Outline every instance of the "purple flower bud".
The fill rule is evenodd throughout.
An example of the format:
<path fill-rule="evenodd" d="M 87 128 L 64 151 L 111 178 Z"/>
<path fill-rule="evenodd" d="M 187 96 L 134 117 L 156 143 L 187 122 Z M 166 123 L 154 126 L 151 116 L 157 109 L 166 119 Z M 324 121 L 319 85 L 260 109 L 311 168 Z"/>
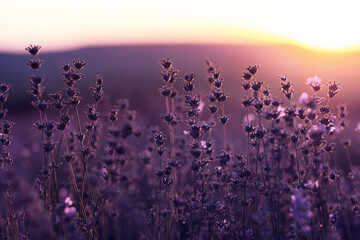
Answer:
<path fill-rule="evenodd" d="M 33 56 L 39 55 L 38 54 L 41 48 L 41 46 L 37 45 L 31 45 L 28 47 L 24 49 L 26 50 Z"/>

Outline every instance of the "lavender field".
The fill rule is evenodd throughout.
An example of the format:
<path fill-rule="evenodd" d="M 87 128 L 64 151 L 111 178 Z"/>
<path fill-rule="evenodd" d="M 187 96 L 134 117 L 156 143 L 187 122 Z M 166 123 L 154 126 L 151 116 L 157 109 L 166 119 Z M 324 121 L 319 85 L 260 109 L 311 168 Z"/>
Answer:
<path fill-rule="evenodd" d="M 0 81 L 0 228 L 1 239 L 215 239 L 242 239 L 360 239 L 359 173 L 359 136 L 358 86 L 349 80 L 355 76 L 357 54 L 328 55 L 319 53 L 307 56 L 305 49 L 300 54 L 291 47 L 276 48 L 246 47 L 237 50 L 243 55 L 236 59 L 231 53 L 235 51 L 227 47 L 176 47 L 128 48 L 121 49 L 122 61 L 115 61 L 113 49 L 85 50 L 69 53 L 47 54 L 43 60 L 41 46 L 31 45 L 26 48 L 27 55 L 2 54 L 0 71 L 8 73 Z M 281 58 L 275 61 L 271 57 L 274 52 Z M 341 55 L 342 61 L 335 61 Z"/>

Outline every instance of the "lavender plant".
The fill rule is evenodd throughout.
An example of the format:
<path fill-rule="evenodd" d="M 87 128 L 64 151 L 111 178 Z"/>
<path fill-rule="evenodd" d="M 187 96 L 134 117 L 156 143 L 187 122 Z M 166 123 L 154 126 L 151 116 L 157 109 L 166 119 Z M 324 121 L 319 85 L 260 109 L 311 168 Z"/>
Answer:
<path fill-rule="evenodd" d="M 206 60 L 208 91 L 197 88 L 198 78 L 193 73 L 182 74 L 174 66 L 174 60 L 167 58 L 160 61 L 162 86 L 158 89 L 164 106 L 158 127 L 141 128 L 137 125 L 136 112 L 131 109 L 128 99 L 118 99 L 115 104 L 103 100 L 106 82 L 101 75 L 95 76 L 95 84 L 91 87 L 92 99 L 83 99 L 75 84 L 88 79 L 81 72 L 88 64 L 83 60 L 66 61 L 62 67 L 64 88 L 46 96 L 43 84 L 46 78 L 39 72 L 44 62 L 38 58 L 41 47 L 32 45 L 25 49 L 33 57 L 27 64 L 32 72 L 30 79 L 30 93 L 35 98 L 32 103 L 40 119 L 33 124 L 40 132 L 38 139 L 42 147 L 42 167 L 33 183 L 33 189 L 25 193 L 15 176 L 18 169 L 12 166 L 13 159 L 10 146 L 13 138 L 9 135 L 14 124 L 6 120 L 7 111 L 4 107 L 9 94 L 10 84 L 0 83 L 0 119 L 1 167 L 0 190 L 1 197 L 0 228 L 2 238 L 7 239 L 251 239 L 357 239 L 359 223 L 358 169 L 350 154 L 351 142 L 346 131 L 348 127 L 348 112 L 346 105 L 332 106 L 341 89 L 336 81 L 323 85 L 320 77 L 313 77 L 306 79 L 312 93 L 302 93 L 298 102 L 294 98 L 296 85 L 285 75 L 278 76 L 280 96 L 275 95 L 259 77 L 260 66 L 248 66 L 241 76 L 239 90 L 242 94 L 238 111 L 229 113 L 227 106 L 230 100 L 221 68 Z M 340 160 L 339 155 L 346 155 L 346 161 Z M 235 119 L 245 119 L 241 123 Z"/>

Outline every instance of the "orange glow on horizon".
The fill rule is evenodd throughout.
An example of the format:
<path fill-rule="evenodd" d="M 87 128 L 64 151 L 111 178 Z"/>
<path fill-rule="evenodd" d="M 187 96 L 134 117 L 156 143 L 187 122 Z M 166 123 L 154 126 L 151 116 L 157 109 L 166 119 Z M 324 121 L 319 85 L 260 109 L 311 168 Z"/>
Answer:
<path fill-rule="evenodd" d="M 4 10 L 0 16 L 0 30 L 3 34 L 0 40 L 0 52 L 23 52 L 24 47 L 30 44 L 39 44 L 43 46 L 45 51 L 58 51 L 89 46 L 104 45 L 163 44 L 229 44 L 233 45 L 248 44 L 281 44 L 294 45 L 318 51 L 339 52 L 360 51 L 360 32 L 356 31 L 356 23 L 360 21 L 360 16 L 356 12 L 360 7 L 360 3 L 354 0 L 345 0 L 341 2 L 320 0 L 316 1 L 305 0 L 295 4 L 291 1 L 283 0 L 255 0 L 251 1 L 233 0 L 225 0 L 220 3 L 215 0 L 198 1 L 184 0 L 176 4 L 161 0 L 145 1 L 145 0 L 121 2 L 114 0 L 104 0 L 100 2 L 93 0 L 84 1 L 80 0 L 76 1 L 64 0 L 60 3 L 46 0 L 33 0 L 30 7 L 25 0 L 0 2 L 0 9 Z"/>

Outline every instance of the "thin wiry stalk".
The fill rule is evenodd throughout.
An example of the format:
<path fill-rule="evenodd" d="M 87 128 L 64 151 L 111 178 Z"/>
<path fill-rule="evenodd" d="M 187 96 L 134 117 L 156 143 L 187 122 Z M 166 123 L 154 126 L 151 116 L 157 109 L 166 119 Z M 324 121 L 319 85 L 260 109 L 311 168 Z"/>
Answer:
<path fill-rule="evenodd" d="M 297 167 L 298 177 L 299 182 L 300 182 L 301 176 L 300 172 L 300 168 L 298 156 L 297 143 L 294 143 L 295 156 L 296 160 Z"/>
<path fill-rule="evenodd" d="M 71 162 L 68 162 L 68 165 L 70 173 L 72 184 L 75 194 L 78 199 L 81 213 L 84 219 L 87 221 L 88 219 L 81 195 L 77 185 L 75 176 L 72 164 Z M 61 133 L 62 137 L 63 140 L 64 138 L 64 142 L 66 151 L 67 153 L 69 150 L 68 144 L 67 141 L 65 134 L 65 133 L 64 129 Z M 92 231 L 89 231 L 89 235 L 93 238 L 93 234 Z"/>

